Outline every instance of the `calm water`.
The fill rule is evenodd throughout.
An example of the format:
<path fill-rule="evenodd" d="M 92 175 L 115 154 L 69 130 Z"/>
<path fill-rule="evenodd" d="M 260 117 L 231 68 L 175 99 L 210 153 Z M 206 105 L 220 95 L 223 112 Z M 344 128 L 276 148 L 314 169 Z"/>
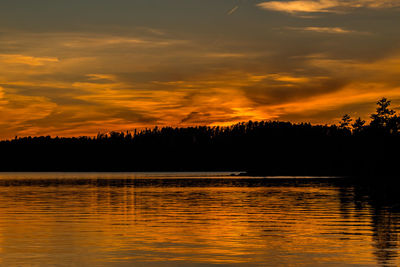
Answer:
<path fill-rule="evenodd" d="M 7 266 L 55 266 L 206 266 L 210 265 L 293 266 L 369 266 L 400 265 L 398 241 L 400 213 L 393 204 L 376 201 L 361 189 L 328 179 L 252 178 L 237 178 L 225 173 L 199 173 L 169 174 L 141 173 L 91 174 L 77 173 L 70 174 L 56 173 L 16 174 L 4 173 L 0 175 L 0 266 Z"/>

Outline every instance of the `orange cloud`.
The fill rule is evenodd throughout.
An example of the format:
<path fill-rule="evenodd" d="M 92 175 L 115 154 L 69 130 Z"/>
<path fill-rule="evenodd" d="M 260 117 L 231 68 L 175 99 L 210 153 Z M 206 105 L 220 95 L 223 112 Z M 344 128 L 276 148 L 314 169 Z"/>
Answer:
<path fill-rule="evenodd" d="M 36 57 L 23 55 L 13 54 L 0 54 L 0 62 L 4 64 L 22 64 L 32 66 L 42 66 L 46 64 L 51 63 L 57 62 L 60 61 L 56 58 L 48 57 Z"/>
<path fill-rule="evenodd" d="M 339 27 L 287 27 L 286 29 L 292 30 L 303 31 L 314 32 L 319 33 L 338 34 L 349 34 L 360 33 L 360 32 L 349 30 Z"/>
<path fill-rule="evenodd" d="M 0 111 L 2 112 L 0 138 L 11 137 L 15 135 L 94 135 L 99 131 L 124 130 L 158 125 L 183 126 L 198 125 L 226 125 L 247 120 L 289 119 L 293 121 L 311 121 L 317 123 L 334 123 L 346 107 L 355 107 L 356 112 L 365 119 L 374 106 L 374 102 L 382 96 L 392 98 L 395 106 L 400 98 L 397 92 L 399 88 L 399 56 L 394 51 L 387 51 L 371 59 L 365 59 L 364 55 L 357 58 L 342 54 L 343 46 L 336 50 L 336 44 L 324 39 L 322 43 L 273 43 L 273 38 L 257 42 L 243 38 L 239 40 L 224 39 L 224 46 L 217 46 L 207 39 L 173 38 L 165 32 L 144 36 L 137 34 L 122 35 L 61 33 L 53 34 L 42 33 L 21 35 L 15 34 L 8 38 L 17 40 L 21 47 L 13 54 L 0 53 Z M 295 28 L 299 30 L 332 34 L 329 38 L 354 38 L 347 28 L 306 26 Z M 368 36 L 359 34 L 357 38 L 374 38 L 374 34 Z M 357 109 L 358 105 L 365 105 L 369 108 Z M 49 45 L 42 47 L 43 40 Z M 313 38 L 318 38 L 319 34 L 313 34 Z"/>
<path fill-rule="evenodd" d="M 344 0 L 297 0 L 293 1 L 271 1 L 259 3 L 257 6 L 263 9 L 289 13 L 293 14 L 298 13 L 315 13 L 319 12 L 326 13 L 340 13 L 346 11 L 350 9 L 359 8 L 364 8 L 377 9 L 399 7 L 400 3 L 395 0 L 383 0 L 379 1 L 373 0 L 352 0 L 348 1 Z"/>

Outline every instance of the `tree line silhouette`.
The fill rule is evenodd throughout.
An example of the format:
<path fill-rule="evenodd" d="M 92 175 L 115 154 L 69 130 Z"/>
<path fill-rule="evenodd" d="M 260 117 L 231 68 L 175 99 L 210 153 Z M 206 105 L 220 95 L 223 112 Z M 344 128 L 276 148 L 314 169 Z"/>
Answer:
<path fill-rule="evenodd" d="M 167 127 L 121 132 L 100 133 L 95 137 L 84 136 L 71 138 L 43 136 L 39 137 L 21 137 L 0 142 L 0 171 L 245 171 L 249 174 L 270 175 L 397 175 L 398 152 L 400 147 L 400 117 L 391 109 L 389 100 L 383 98 L 377 102 L 376 112 L 372 116 L 369 124 L 360 118 L 353 121 L 349 115 L 345 114 L 339 125 L 312 125 L 308 123 L 295 123 L 275 121 L 248 121 L 225 127 L 215 126 L 203 126 L 180 128 Z"/>

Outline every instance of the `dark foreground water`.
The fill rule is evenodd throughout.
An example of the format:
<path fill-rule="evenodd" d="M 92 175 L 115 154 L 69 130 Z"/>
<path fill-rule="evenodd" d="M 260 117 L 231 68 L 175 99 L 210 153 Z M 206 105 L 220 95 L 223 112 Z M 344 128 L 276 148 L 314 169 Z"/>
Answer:
<path fill-rule="evenodd" d="M 225 173 L 189 173 L 183 174 L 119 173 L 115 174 L 81 173 L 68 174 L 56 173 L 17 174 L 3 173 L 0 177 L 0 266 L 207 266 L 212 265 L 305 266 L 399 266 L 399 239 L 400 213 L 395 202 L 370 195 L 369 191 L 334 179 L 255 178 L 233 177 Z"/>

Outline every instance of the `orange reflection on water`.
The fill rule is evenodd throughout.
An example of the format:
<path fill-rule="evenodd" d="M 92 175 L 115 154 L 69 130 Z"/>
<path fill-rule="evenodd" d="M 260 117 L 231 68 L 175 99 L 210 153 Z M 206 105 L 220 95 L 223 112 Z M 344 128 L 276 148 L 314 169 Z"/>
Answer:
<path fill-rule="evenodd" d="M 375 242 L 386 242 L 387 226 L 374 231 L 372 226 L 373 215 L 370 206 L 360 211 L 336 187 L 292 186 L 249 187 L 210 186 L 204 187 L 161 185 L 134 186 L 117 184 L 111 180 L 99 186 L 94 183 L 81 185 L 34 185 L 0 186 L 0 258 L 5 265 L 76 263 L 89 265 L 132 264 L 152 265 L 177 263 L 187 265 L 199 263 L 256 264 L 273 266 L 278 265 L 308 265 L 317 263 L 325 263 L 345 265 L 358 264 L 376 264 L 380 248 L 385 247 Z M 389 255 L 388 263 L 399 263 L 396 255 Z M 391 224 L 393 229 L 398 219 L 391 216 Z"/>

